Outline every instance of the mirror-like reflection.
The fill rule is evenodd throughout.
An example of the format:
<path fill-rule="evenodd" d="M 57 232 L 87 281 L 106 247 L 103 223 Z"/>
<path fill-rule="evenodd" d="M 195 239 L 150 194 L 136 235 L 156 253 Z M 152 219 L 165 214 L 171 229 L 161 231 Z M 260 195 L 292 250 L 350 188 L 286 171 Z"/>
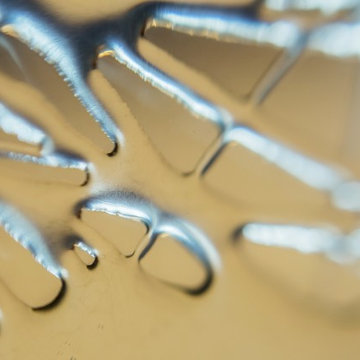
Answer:
<path fill-rule="evenodd" d="M 57 264 L 48 248 L 45 240 L 35 227 L 16 210 L 1 202 L 0 205 L 0 259 L 0 278 L 15 295 L 24 303 L 33 308 L 39 308 L 44 307 L 52 303 L 58 297 L 61 292 L 63 287 L 62 274 L 62 268 Z"/>
<path fill-rule="evenodd" d="M 358 258 L 358 230 L 347 235 L 323 228 L 298 227 L 287 220 L 288 213 L 298 216 L 299 221 L 316 213 L 311 206 L 296 213 L 293 206 L 282 207 L 279 219 L 289 222 L 280 225 L 256 222 L 261 210 L 271 217 L 275 210 L 269 206 L 254 210 L 247 204 L 230 205 L 226 198 L 206 190 L 200 177 L 206 178 L 222 160 L 222 155 L 231 145 L 254 155 L 254 163 L 263 163 L 277 170 L 280 179 L 288 176 L 330 202 L 322 202 L 317 215 L 333 207 L 335 211 L 325 221 L 331 224 L 343 221 L 335 216 L 350 217 L 349 228 L 358 229 L 354 219 L 359 211 L 358 174 L 347 169 L 346 164 L 337 165 L 291 145 L 291 141 L 281 141 L 256 126 L 256 111 L 306 50 L 343 60 L 357 55 L 357 45 L 349 38 L 357 34 L 357 17 L 338 13 L 353 6 L 341 1 L 334 7 L 320 1 L 310 7 L 297 1 L 283 3 L 282 9 L 319 10 L 330 15 L 336 13 L 336 21 L 324 25 L 329 19 L 316 20 L 309 25 L 286 15 L 270 22 L 263 18 L 261 1 L 245 6 L 228 7 L 171 3 L 145 3 L 132 7 L 123 6 L 113 17 L 86 23 L 67 22 L 37 1 L 0 0 L 1 31 L 22 44 L 15 55 L 14 48 L 4 47 L 9 56 L 33 80 L 21 79 L 43 93 L 57 91 L 46 81 L 51 69 L 69 84 L 68 97 L 46 94 L 45 98 L 56 105 L 66 119 L 58 118 L 74 125 L 69 131 L 62 130 L 57 136 L 70 138 L 80 157 L 71 154 L 67 146 L 57 144 L 56 132 L 43 131 L 57 150 L 38 155 L 10 151 L 1 159 L 5 193 L 9 182 L 4 170 L 18 163 L 56 169 L 50 176 L 41 172 L 36 179 L 45 181 L 46 185 L 33 185 L 21 179 L 36 172 L 31 168 L 22 167 L 11 188 L 8 200 L 24 206 L 54 237 L 43 241 L 56 242 L 60 237 L 57 233 L 62 226 L 69 232 L 83 222 L 89 227 L 87 240 L 94 236 L 96 248 L 81 240 L 74 243 L 72 255 L 91 268 L 102 255 L 103 238 L 113 245 L 126 257 L 136 259 L 145 272 L 188 293 L 197 294 L 207 290 L 220 263 L 216 248 L 223 250 L 227 234 L 238 224 L 251 217 L 256 219 L 242 228 L 252 243 L 267 244 L 267 249 L 294 249 L 311 254 L 323 254 L 334 263 L 344 265 Z M 239 114 L 234 114 L 187 84 L 182 72 L 169 74 L 149 53 L 139 51 L 145 42 L 144 31 L 158 28 L 219 42 L 254 44 L 272 48 L 278 55 L 269 65 L 265 75 L 253 85 L 253 90 L 239 106 Z M 140 111 L 135 102 L 124 94 L 128 80 L 118 86 L 118 95 L 108 84 L 97 67 L 106 74 L 106 55 L 111 55 L 119 68 L 125 69 L 138 84 L 136 89 L 142 89 L 142 84 L 180 106 L 188 118 L 201 119 L 215 130 L 209 141 L 202 137 L 207 146 L 199 146 L 199 151 L 188 148 L 190 162 L 182 157 L 181 148 L 188 145 L 175 133 L 176 146 L 163 128 L 158 141 L 166 140 L 162 151 L 170 164 L 176 168 L 173 154 L 177 155 L 183 175 L 176 173 L 160 158 L 147 139 L 153 129 L 150 118 L 148 129 L 141 128 L 141 117 L 151 117 L 146 109 Z M 28 126 L 32 117 L 9 116 L 3 112 L 0 128 L 10 136 L 17 135 L 20 141 L 41 143 L 39 132 Z M 236 283 L 225 302 L 216 290 L 203 304 L 210 304 L 209 318 L 218 311 L 211 304 L 227 308 L 230 297 L 243 285 Z M 56 284 L 47 287 L 46 298 L 25 299 L 25 303 L 34 307 L 43 306 L 60 288 L 61 279 L 56 277 Z M 228 175 L 220 171 L 223 180 L 234 180 L 235 165 L 254 164 L 249 159 L 242 162 L 236 153 Z M 192 138 L 196 146 L 201 145 L 192 134 L 193 128 L 180 115 L 175 124 Z M 75 98 L 91 116 L 80 121 L 70 104 Z M 44 75 L 41 70 L 45 63 L 32 59 L 32 66 L 26 67 L 27 56 L 32 50 L 49 63 Z M 251 190 L 245 194 L 251 200 L 266 187 L 250 179 Z M 223 184 L 232 199 L 244 189 L 241 176 L 232 189 Z M 234 265 L 227 263 L 224 272 L 233 280 L 239 275 Z M 266 184 L 272 176 L 271 171 L 259 172 L 254 175 Z M 59 223 L 46 223 L 48 211 L 54 218 L 59 208 Z M 97 127 L 97 136 L 85 129 L 87 120 Z M 81 203 L 80 219 L 75 217 L 74 208 L 81 199 L 88 199 Z M 108 86 L 96 88 L 91 81 L 94 76 Z M 15 235 L 23 225 L 17 219 L 13 226 Z M 301 199 L 302 194 L 289 185 L 288 190 Z M 38 253 L 29 248 L 30 260 L 36 259 Z M 19 281 L 18 293 L 28 290 Z M 229 289 L 225 278 L 222 283 L 220 289 Z M 273 181 L 280 191 L 283 182 Z M 156 311 L 156 305 L 150 301 L 151 311 Z M 65 184 L 54 185 L 57 180 L 65 180 Z M 161 114 L 167 105 L 159 105 Z M 176 117 L 171 109 L 168 118 Z M 20 81 L 14 73 L 12 81 Z M 83 186 L 67 187 L 68 183 Z M 136 284 L 143 284 L 143 276 Z M 234 304 L 242 297 L 235 297 Z M 211 69 L 206 76 L 212 77 Z"/>

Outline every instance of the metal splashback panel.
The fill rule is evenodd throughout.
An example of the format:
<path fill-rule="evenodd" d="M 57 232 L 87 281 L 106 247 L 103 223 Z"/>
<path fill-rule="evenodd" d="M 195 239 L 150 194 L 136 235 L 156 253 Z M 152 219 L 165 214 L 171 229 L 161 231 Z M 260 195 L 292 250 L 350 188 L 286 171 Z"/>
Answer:
<path fill-rule="evenodd" d="M 356 0 L 330 1 L 180 1 L 176 2 L 15 0 L 0 0 L 0 359 L 153 359 L 240 359 L 357 359 L 360 313 L 360 233 L 358 214 L 360 210 L 359 123 L 359 4 Z"/>

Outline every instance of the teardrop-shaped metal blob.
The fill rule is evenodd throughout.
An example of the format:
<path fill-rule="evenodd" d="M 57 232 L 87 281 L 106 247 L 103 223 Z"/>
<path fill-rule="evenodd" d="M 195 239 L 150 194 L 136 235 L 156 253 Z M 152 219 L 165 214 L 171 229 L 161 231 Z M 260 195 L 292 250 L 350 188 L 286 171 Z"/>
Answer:
<path fill-rule="evenodd" d="M 191 294 L 201 294 L 212 284 L 215 274 L 220 265 L 220 260 L 216 250 L 206 236 L 191 224 L 181 219 L 169 214 L 164 213 L 159 216 L 157 225 L 153 230 L 148 244 L 139 256 L 139 261 L 140 265 L 145 272 L 164 282 Z"/>
<path fill-rule="evenodd" d="M 83 160 L 79 160 L 66 155 L 58 154 L 58 153 L 40 157 L 33 156 L 9 152 L 11 153 L 0 153 L 0 163 L 4 170 L 10 174 L 25 176 L 25 177 L 36 181 L 62 183 L 80 186 L 86 184 L 89 178 L 88 166 Z"/>
<path fill-rule="evenodd" d="M 207 279 L 207 272 L 200 260 L 185 246 L 178 240 L 167 234 L 160 234 L 156 239 L 154 244 L 149 252 L 140 261 L 141 267 L 149 274 L 160 280 L 191 292 L 195 291 L 203 286 Z"/>
<path fill-rule="evenodd" d="M 266 9 L 275 11 L 283 14 L 283 12 L 300 12 L 301 15 L 307 15 L 311 12 L 319 13 L 323 16 L 333 16 L 338 13 L 347 11 L 354 10 L 358 4 L 356 0 L 349 0 L 333 1 L 323 0 L 313 1 L 291 0 L 280 1 L 276 0 L 269 0 L 265 2 L 264 1 Z"/>
<path fill-rule="evenodd" d="M 56 150 L 56 146 L 51 136 L 42 129 L 27 118 L 10 108 L 4 105 L 0 101 L 0 165 L 3 171 L 12 174 L 24 176 L 28 178 L 46 182 L 59 182 L 76 185 L 84 185 L 88 180 L 89 173 L 87 163 L 83 160 L 74 155 Z"/>
<path fill-rule="evenodd" d="M 95 265 L 97 261 L 97 257 L 96 250 L 84 242 L 82 241 L 78 241 L 73 245 L 73 249 L 75 253 L 78 257 L 86 266 L 90 268 L 94 266 Z"/>
<path fill-rule="evenodd" d="M 19 11 L 21 15 L 15 16 L 18 20 L 11 19 L 9 24 L 2 27 L 2 31 L 12 36 L 3 36 L 3 40 L 7 46 L 7 51 L 16 64 L 18 68 L 9 75 L 16 76 L 19 71 L 25 74 L 23 81 L 35 87 L 45 95 L 48 101 L 54 104 L 66 119 L 72 119 L 72 125 L 80 132 L 85 135 L 101 150 L 108 154 L 114 154 L 118 148 L 116 132 L 116 128 L 106 110 L 92 92 L 87 83 L 87 77 L 82 69 L 75 65 L 78 61 L 69 50 L 71 43 L 69 38 L 59 42 L 59 49 L 54 49 L 54 29 L 56 20 L 43 23 L 44 20 L 40 14 L 36 15 L 36 20 L 30 17 L 25 18 L 17 5 L 11 10 L 6 11 L 15 13 Z M 47 31 L 31 30 L 25 31 L 28 26 L 36 28 L 40 22 L 47 27 Z M 49 50 L 44 52 L 41 45 L 50 46 Z M 73 91 L 75 96 L 68 92 L 67 82 Z M 33 36 L 28 36 L 30 31 Z M 70 55 L 71 59 L 67 59 Z"/>
<path fill-rule="evenodd" d="M 9 151 L 17 151 L 25 154 L 40 156 L 42 148 L 51 146 L 51 139 L 38 127 L 30 122 L 26 119 L 12 111 L 10 109 L 0 102 L 0 148 Z"/>
<path fill-rule="evenodd" d="M 348 235 L 341 233 L 338 229 L 285 224 L 250 223 L 241 227 L 238 232 L 239 240 L 243 240 L 239 244 L 239 252 L 243 262 L 255 267 L 259 273 L 291 296 L 302 300 L 321 305 L 323 310 L 332 311 L 340 311 L 350 309 L 357 305 L 360 298 L 360 293 L 358 269 L 359 239 L 358 230 Z"/>
<path fill-rule="evenodd" d="M 35 229 L 33 225 L 29 222 L 14 209 L 0 202 L 0 278 L 14 295 L 22 302 L 34 309 L 41 308 L 49 305 L 56 300 L 63 290 L 64 285 L 61 275 L 61 268 L 52 257 L 41 234 Z"/>
<path fill-rule="evenodd" d="M 143 81 L 142 77 L 142 73 L 138 74 L 128 69 L 125 65 L 119 64 L 113 59 L 109 57 L 103 57 L 99 62 L 99 68 L 126 103 L 131 112 L 149 137 L 151 141 L 167 162 L 176 169 L 184 173 L 188 173 L 192 171 L 203 154 L 209 146 L 217 137 L 219 128 L 214 124 L 200 117 L 195 116 L 188 111 L 171 96 L 165 94 L 155 87 L 151 82 Z M 152 56 L 158 58 L 156 51 Z M 163 109 L 167 109 L 165 113 Z"/>
<path fill-rule="evenodd" d="M 127 257 L 129 257 L 133 255 L 138 245 L 147 232 L 148 230 L 146 225 L 141 221 L 135 218 L 123 216 L 118 214 L 98 210 L 92 210 L 84 208 L 81 211 L 81 219 L 100 234 L 104 238 L 110 242 L 118 249 L 120 253 Z"/>

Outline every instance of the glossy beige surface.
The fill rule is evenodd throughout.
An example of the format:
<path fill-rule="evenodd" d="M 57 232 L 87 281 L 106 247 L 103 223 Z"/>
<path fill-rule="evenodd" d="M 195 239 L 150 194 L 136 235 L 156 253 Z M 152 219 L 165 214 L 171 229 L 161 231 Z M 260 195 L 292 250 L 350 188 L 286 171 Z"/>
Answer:
<path fill-rule="evenodd" d="M 29 73 L 37 82 L 42 95 L 28 85 L 13 83 L 3 74 L 0 78 L 0 95 L 45 123 L 52 120 L 51 131 L 61 145 L 89 159 L 94 171 L 88 187 L 74 187 L 67 184 L 42 184 L 17 176 L 0 176 L 1 195 L 14 204 L 39 226 L 66 271 L 67 290 L 60 302 L 46 310 L 34 311 L 19 300 L 0 281 L 0 307 L 2 314 L 0 336 L 0 359 L 9 360 L 88 359 L 258 359 L 358 359 L 360 328 L 360 284 L 359 271 L 356 265 L 342 267 L 318 255 L 303 255 L 290 250 L 265 248 L 254 244 L 234 242 L 232 234 L 238 226 L 248 221 L 288 221 L 328 223 L 347 229 L 355 228 L 359 216 L 330 207 L 328 198 L 279 173 L 243 150 L 241 154 L 230 146 L 204 176 L 182 176 L 200 160 L 202 151 L 196 152 L 191 145 L 174 147 L 175 142 L 192 141 L 204 131 L 201 127 L 192 127 L 192 114 L 182 123 L 158 117 L 159 109 L 144 108 L 144 96 L 152 100 L 152 91 L 141 93 L 138 86 L 129 99 L 121 91 L 133 89 L 125 83 L 114 90 L 103 74 L 115 81 L 119 67 L 104 57 L 100 69 L 91 73 L 91 84 L 112 114 L 128 140 L 115 157 L 110 158 L 99 152 L 88 139 L 89 135 L 104 139 L 64 86 L 55 85 L 56 75 L 38 60 L 31 62 L 39 71 Z M 161 65 L 171 67 L 178 77 L 236 114 L 249 115 L 249 121 L 264 132 L 314 156 L 349 169 L 358 176 L 359 141 L 354 134 L 359 125 L 354 80 L 358 78 L 359 64 L 325 60 L 322 56 L 299 62 L 262 107 L 250 110 L 242 105 L 245 100 L 230 92 L 249 65 L 251 75 L 266 69 L 267 61 L 252 61 L 252 56 L 269 58 L 269 49 L 238 45 L 240 51 L 245 51 L 240 70 L 227 59 L 222 63 L 224 54 L 205 43 L 214 64 L 232 68 L 233 78 L 223 85 L 211 73 L 211 67 L 202 73 L 196 66 L 201 67 L 203 52 L 195 53 L 190 46 L 194 64 L 166 58 L 161 50 L 142 49 Z M 153 200 L 160 208 L 185 218 L 203 229 L 219 252 L 221 263 L 213 286 L 201 296 L 190 296 L 154 279 L 140 267 L 135 257 L 126 258 L 139 241 L 117 245 L 117 237 L 107 240 L 114 233 L 110 228 L 124 225 L 118 222 L 107 224 L 98 217 L 85 219 L 88 226 L 73 216 L 73 205 L 94 190 L 131 189 Z M 127 2 L 73 0 L 64 2 L 43 0 L 59 12 L 59 16 L 82 18 L 100 17 L 128 7 Z M 72 227 L 98 251 L 99 262 L 94 269 L 88 269 L 73 252 L 65 247 L 61 239 Z M 175 278 L 190 283 L 198 278 L 176 271 L 184 265 L 189 271 L 194 264 L 175 258 Z M 145 228 L 131 227 L 127 240 L 145 234 Z M 247 77 L 246 83 L 239 93 L 244 95 L 252 84 Z M 83 117 L 77 128 L 73 125 L 72 116 Z M 157 259 L 151 269 L 164 271 Z M 186 39 L 179 42 L 186 47 Z"/>

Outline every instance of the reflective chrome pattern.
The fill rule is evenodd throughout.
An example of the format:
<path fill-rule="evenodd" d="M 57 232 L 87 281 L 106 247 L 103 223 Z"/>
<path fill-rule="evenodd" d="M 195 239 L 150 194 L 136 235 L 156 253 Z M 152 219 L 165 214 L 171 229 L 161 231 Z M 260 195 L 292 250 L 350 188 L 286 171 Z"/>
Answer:
<path fill-rule="evenodd" d="M 241 230 L 241 235 L 253 242 L 259 244 L 270 246 L 288 247 L 304 253 L 319 253 L 325 255 L 330 259 L 340 262 L 351 262 L 356 261 L 359 255 L 359 230 L 357 229 L 350 234 L 346 235 L 342 234 L 335 229 L 317 228 L 312 228 L 299 226 L 275 224 L 261 224 L 251 223 L 243 226 Z"/>
<path fill-rule="evenodd" d="M 72 277 L 60 264 L 70 249 L 89 270 L 102 261 L 102 240 L 122 254 L 127 262 L 135 262 L 143 272 L 192 295 L 206 291 L 222 268 L 220 259 L 222 244 L 212 240 L 221 236 L 230 240 L 232 234 L 253 244 L 292 249 L 307 254 L 320 254 L 344 268 L 354 264 L 359 258 L 358 212 L 360 207 L 358 172 L 339 161 L 301 151 L 270 134 L 258 121 L 262 115 L 257 111 L 306 52 L 344 61 L 358 61 L 358 1 L 255 1 L 249 5 L 235 6 L 196 5 L 159 2 L 147 2 L 125 7 L 108 18 L 83 22 L 62 19 L 40 1 L 0 0 L 1 42 L 3 52 L 11 61 L 12 70 L 0 75 L 0 80 L 10 91 L 0 90 L 1 165 L 5 175 L 1 177 L 1 196 L 5 199 L 0 215 L 0 222 L 6 233 L 30 253 L 44 276 L 34 299 L 21 276 L 7 283 L 8 275 L 14 268 L 5 269 L 0 275 L 20 300 L 32 308 L 44 307 L 57 300 L 66 280 Z M 234 44 L 254 44 L 274 48 L 280 53 L 247 96 L 239 100 L 225 95 L 212 83 L 200 90 L 186 81 L 192 76 L 203 81 L 203 76 L 186 68 L 184 79 L 165 69 L 165 60 L 159 65 L 148 58 L 164 55 L 148 39 L 147 32 L 154 28 Z M 215 140 L 211 135 L 198 154 L 190 153 L 191 165 L 178 168 L 155 145 L 122 100 L 121 86 L 112 88 L 104 76 L 109 56 L 116 60 L 115 69 L 123 68 L 183 107 L 197 120 L 215 127 Z M 241 152 L 245 152 L 254 161 L 278 172 L 279 203 L 265 201 L 264 197 L 246 192 L 240 178 L 237 195 L 218 178 L 225 173 L 217 168 L 224 162 L 232 149 L 232 164 L 242 167 Z M 41 58 L 52 66 L 44 65 L 51 76 L 56 72 L 68 85 L 69 89 L 90 115 L 88 124 L 78 116 L 66 114 L 68 102 L 56 103 L 46 82 L 36 84 L 35 64 Z M 25 45 L 40 56 L 29 61 L 22 52 Z M 229 192 L 232 200 L 218 195 L 216 187 Z M 17 93 L 29 99 L 25 104 L 15 100 Z M 284 186 L 292 194 L 286 195 L 281 186 L 289 180 L 294 186 Z M 9 203 L 14 215 L 8 216 Z M 316 16 L 309 17 L 308 12 L 315 12 Z M 214 192 L 208 190 L 207 185 L 215 188 Z"/>
<path fill-rule="evenodd" d="M 54 260 L 44 240 L 41 235 L 29 222 L 13 209 L 6 205 L 1 203 L 1 217 L 0 222 L 2 230 L 1 255 L 1 278 L 10 289 L 27 304 L 34 308 L 39 308 L 47 305 L 56 299 L 62 289 L 63 285 L 61 279 L 61 268 Z M 20 249 L 12 248 L 11 242 L 14 241 L 18 243 L 29 252 L 34 257 L 35 261 L 28 255 L 23 253 Z M 44 269 L 40 270 L 36 262 L 41 265 Z M 7 239 L 8 235 L 12 239 Z"/>
<path fill-rule="evenodd" d="M 201 263 L 200 271 L 204 272 L 202 279 L 194 284 L 190 285 L 175 280 L 169 277 L 167 281 L 191 293 L 201 293 L 211 284 L 215 269 L 221 264 L 216 251 L 212 246 L 210 241 L 198 230 L 189 224 L 173 215 L 162 211 L 148 201 L 139 197 L 134 194 L 117 192 L 118 193 L 107 193 L 106 196 L 101 196 L 87 201 L 82 208 L 80 217 L 84 219 L 84 209 L 91 213 L 104 213 L 108 216 L 118 216 L 128 221 L 135 220 L 142 222 L 148 230 L 144 239 L 135 239 L 134 244 L 142 240 L 143 245 L 139 252 L 135 248 L 123 255 L 130 257 L 137 251 L 140 263 L 145 263 L 149 252 L 152 256 L 152 249 L 158 241 L 158 238 L 164 235 L 169 236 L 176 242 L 177 242 L 189 253 L 188 256 L 195 256 L 197 261 Z M 176 277 L 182 278 L 181 273 L 189 273 L 186 262 L 181 262 L 176 266 L 174 260 L 180 255 L 176 251 L 165 251 L 160 258 L 169 260 L 168 266 L 163 271 L 165 274 L 173 269 Z M 121 251 L 122 236 L 132 237 L 142 235 L 140 229 L 140 233 L 123 229 L 123 224 L 118 225 L 115 223 L 112 229 L 112 238 L 121 237 L 117 241 L 120 245 L 119 250 Z M 109 227 L 109 223 L 100 218 L 97 225 L 98 231 L 102 234 L 110 231 L 101 227 Z M 88 213 L 88 223 L 90 226 L 96 221 L 96 217 L 89 217 Z M 191 279 L 193 277 L 197 278 L 196 271 L 194 273 L 190 272 L 187 276 Z"/>
<path fill-rule="evenodd" d="M 329 0 L 331 1 L 322 0 L 267 0 L 267 5 L 270 9 L 279 11 L 290 10 L 308 10 L 319 11 L 326 15 L 331 15 L 340 11 L 353 10 L 359 3 L 355 0 Z"/>

